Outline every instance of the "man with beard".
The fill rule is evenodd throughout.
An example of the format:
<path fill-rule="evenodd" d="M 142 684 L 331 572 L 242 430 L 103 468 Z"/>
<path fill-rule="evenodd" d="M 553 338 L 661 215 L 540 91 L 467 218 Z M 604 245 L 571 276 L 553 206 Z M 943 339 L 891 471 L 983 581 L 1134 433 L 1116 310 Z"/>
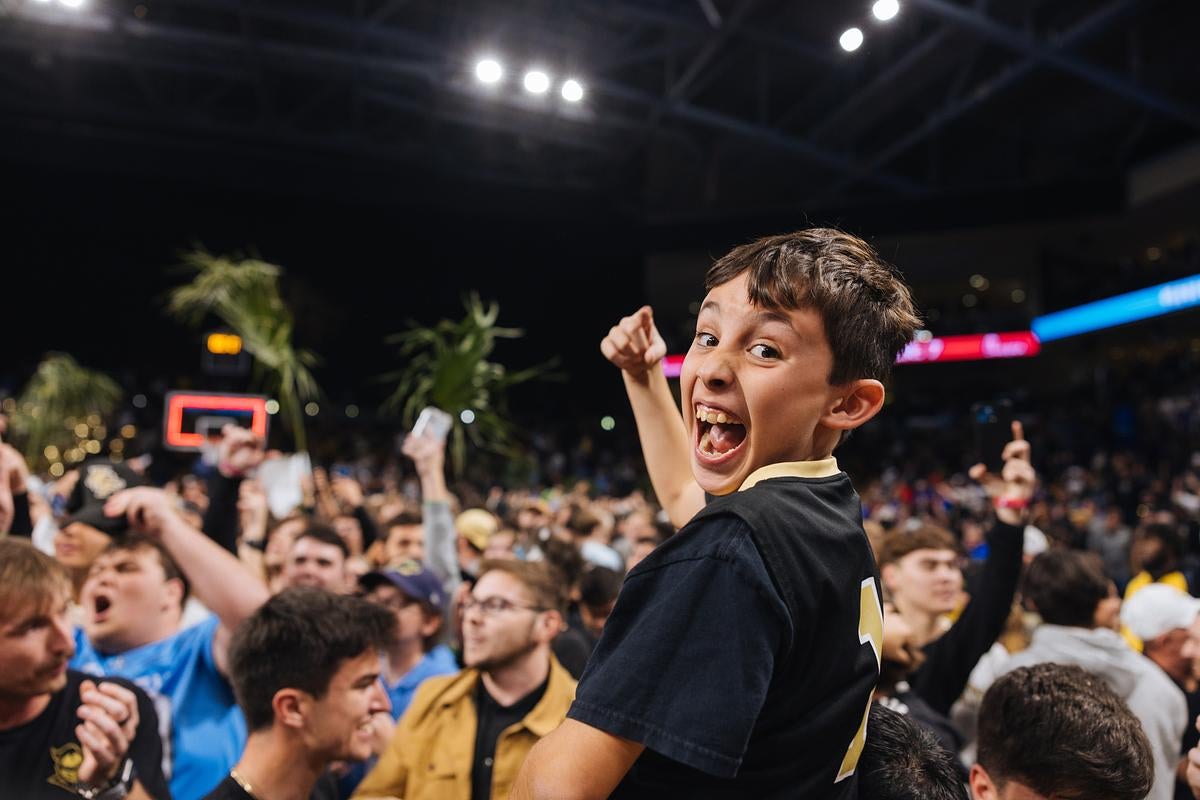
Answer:
<path fill-rule="evenodd" d="M 66 667 L 75 649 L 68 613 L 70 582 L 66 569 L 25 542 L 0 539 L 0 797 L 28 800 L 63 800 L 75 796 L 99 800 L 118 800 L 125 797 L 169 800 L 154 708 L 148 696 L 123 680 L 94 681 Z"/>
<path fill-rule="evenodd" d="M 337 595 L 315 588 L 295 588 L 275 596 L 239 627 L 229 648 L 229 675 L 250 731 L 243 757 L 205 800 L 251 800 L 271 798 L 335 797 L 336 793 L 326 768 L 334 760 L 361 760 L 370 755 L 376 714 L 387 714 L 391 707 L 380 679 L 381 659 L 394 637 L 395 622 L 390 611 L 362 599 Z"/>
<path fill-rule="evenodd" d="M 379 762 L 358 787 L 354 798 L 402 797 L 406 800 L 482 800 L 507 798 L 521 764 L 534 744 L 561 723 L 574 697 L 575 682 L 553 657 L 550 645 L 563 626 L 566 597 L 562 582 L 545 563 L 509 561 L 484 562 L 480 576 L 464 603 L 464 658 L 467 668 L 456 675 L 430 678 L 421 685 Z"/>

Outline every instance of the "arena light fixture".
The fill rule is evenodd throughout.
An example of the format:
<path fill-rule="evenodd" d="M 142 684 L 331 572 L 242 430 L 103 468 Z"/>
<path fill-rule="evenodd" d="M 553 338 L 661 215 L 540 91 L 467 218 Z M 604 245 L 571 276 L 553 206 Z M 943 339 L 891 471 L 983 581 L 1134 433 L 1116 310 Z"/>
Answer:
<path fill-rule="evenodd" d="M 549 76 L 544 72 L 540 70 L 528 70 L 524 76 L 523 83 L 525 90 L 533 94 L 543 94 L 548 91 L 550 84 Z"/>
<path fill-rule="evenodd" d="M 502 66 L 499 61 L 493 58 L 483 58 L 476 63 L 475 70 L 476 79 L 485 84 L 497 84 L 503 77 L 504 71 Z"/>
<path fill-rule="evenodd" d="M 872 13 L 875 18 L 880 21 L 888 21 L 892 19 L 899 13 L 900 7 L 898 0 L 877 0 L 872 7 Z"/>
<path fill-rule="evenodd" d="M 84 4 L 86 0 L 58 0 L 65 7 L 75 10 L 80 9 Z"/>
<path fill-rule="evenodd" d="M 574 103 L 582 100 L 584 93 L 582 85 L 576 79 L 568 79 L 562 84 L 561 91 L 561 95 L 565 101 Z"/>
<path fill-rule="evenodd" d="M 839 43 L 843 50 L 847 52 L 853 52 L 860 48 L 864 40 L 863 32 L 858 27 L 852 27 L 843 32 L 839 38 Z"/>

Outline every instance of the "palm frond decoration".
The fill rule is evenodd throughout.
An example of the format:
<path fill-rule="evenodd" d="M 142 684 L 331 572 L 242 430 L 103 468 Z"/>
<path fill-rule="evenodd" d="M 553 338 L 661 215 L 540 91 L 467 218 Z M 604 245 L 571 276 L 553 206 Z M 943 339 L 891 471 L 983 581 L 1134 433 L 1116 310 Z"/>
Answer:
<path fill-rule="evenodd" d="M 465 462 L 467 439 L 477 447 L 499 453 L 509 452 L 515 438 L 515 427 L 507 413 L 506 392 L 511 387 L 531 380 L 553 378 L 554 360 L 522 370 L 510 372 L 501 364 L 489 360 L 498 339 L 516 339 L 525 335 L 521 329 L 498 327 L 499 305 L 495 302 L 484 304 L 477 294 L 473 293 L 464 298 L 466 316 L 458 321 L 442 320 L 430 328 L 409 322 L 409 330 L 389 336 L 386 342 L 397 346 L 397 356 L 405 364 L 403 368 L 380 376 L 381 381 L 394 384 L 395 388 L 384 405 L 384 411 L 400 413 L 404 424 L 411 427 L 420 411 L 429 405 L 450 413 L 454 421 L 449 442 L 451 465 L 460 474 Z M 474 416 L 469 425 L 461 419 L 465 411 Z"/>
<path fill-rule="evenodd" d="M 209 313 L 219 318 L 242 338 L 244 348 L 254 359 L 253 368 L 255 383 L 278 398 L 281 414 L 295 441 L 297 450 L 306 450 L 307 443 L 303 419 L 303 404 L 320 399 L 321 391 L 311 371 L 320 361 L 312 351 L 295 347 L 292 340 L 294 325 L 293 316 L 279 290 L 279 281 L 283 272 L 282 267 L 255 259 L 236 259 L 212 255 L 201 249 L 183 255 L 183 269 L 192 274 L 191 282 L 171 290 L 167 311 L 184 323 L 198 328 Z"/>
<path fill-rule="evenodd" d="M 33 469 L 39 469 L 49 462 L 59 460 L 46 453 L 77 454 L 69 461 L 78 461 L 100 449 L 83 451 L 79 446 L 103 428 L 103 421 L 113 412 L 123 395 L 121 388 L 112 378 L 103 373 L 85 368 L 68 354 L 52 352 L 46 355 L 16 400 L 15 412 L 11 420 L 15 437 L 23 443 L 23 452 L 27 462 Z M 76 434 L 76 425 L 87 426 L 86 436 Z"/>

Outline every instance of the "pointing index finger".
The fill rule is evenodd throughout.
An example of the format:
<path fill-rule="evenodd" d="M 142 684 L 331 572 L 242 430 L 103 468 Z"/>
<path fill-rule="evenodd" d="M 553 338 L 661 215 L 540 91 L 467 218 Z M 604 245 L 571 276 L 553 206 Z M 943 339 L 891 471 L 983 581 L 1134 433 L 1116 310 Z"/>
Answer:
<path fill-rule="evenodd" d="M 1018 420 L 1013 420 L 1012 423 L 1011 428 L 1013 436 L 1013 441 L 1024 441 L 1025 439 L 1022 423 Z"/>

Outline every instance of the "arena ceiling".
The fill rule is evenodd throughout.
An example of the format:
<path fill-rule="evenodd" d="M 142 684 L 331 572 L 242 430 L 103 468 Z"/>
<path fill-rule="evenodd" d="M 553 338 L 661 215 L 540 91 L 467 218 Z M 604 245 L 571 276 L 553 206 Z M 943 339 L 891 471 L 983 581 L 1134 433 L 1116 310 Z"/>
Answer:
<path fill-rule="evenodd" d="M 231 186 L 264 184 L 356 200 L 429 197 L 450 203 L 497 192 L 516 205 L 526 193 L 568 193 L 601 199 L 646 221 L 664 223 L 740 214 L 956 202 L 956 198 L 1063 194 L 1086 204 L 1099 188 L 1118 185 L 1131 169 L 1195 140 L 1200 127 L 1200 66 L 1195 43 L 1200 7 L 1194 0 L 901 0 L 899 15 L 885 23 L 873 19 L 870 0 L 838 2 L 759 0 L 394 0 L 0 0 L 0 142 L 7 163 L 180 176 Z M 545 70 L 551 87 L 543 96 L 525 91 L 520 76 L 532 66 Z M 481 58 L 496 59 L 504 79 L 485 85 L 475 73 Z M 865 42 L 855 53 L 839 48 L 839 35 L 850 26 L 862 29 Z M 576 78 L 585 93 L 579 102 L 564 101 L 558 91 L 566 78 Z"/>

